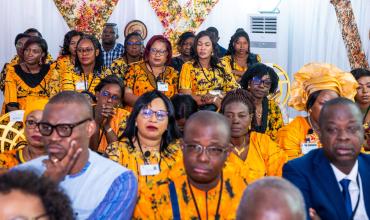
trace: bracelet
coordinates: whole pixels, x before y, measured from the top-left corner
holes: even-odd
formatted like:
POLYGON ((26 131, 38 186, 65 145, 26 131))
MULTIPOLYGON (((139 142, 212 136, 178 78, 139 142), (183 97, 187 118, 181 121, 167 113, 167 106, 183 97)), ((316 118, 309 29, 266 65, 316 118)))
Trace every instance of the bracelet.
POLYGON ((107 133, 108 133, 114 130, 112 128, 108 128, 110 129, 104 131, 107 133))

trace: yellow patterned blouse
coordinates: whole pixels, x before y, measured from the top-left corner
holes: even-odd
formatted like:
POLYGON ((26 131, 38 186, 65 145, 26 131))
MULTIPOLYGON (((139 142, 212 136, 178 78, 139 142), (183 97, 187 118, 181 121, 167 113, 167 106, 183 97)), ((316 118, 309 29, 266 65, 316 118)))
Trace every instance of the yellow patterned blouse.
POLYGON ((168 145, 168 152, 159 154, 159 152, 151 153, 151 155, 146 159, 149 164, 159 164, 160 168, 160 175, 148 176, 144 176, 140 175, 140 166, 144 165, 144 161, 142 153, 139 148, 132 148, 127 138, 124 138, 120 141, 114 142, 108 146, 105 153, 111 160, 115 161, 131 170, 135 173, 138 178, 139 185, 139 189, 145 187, 151 187, 153 183, 163 178, 167 178, 167 174, 170 169, 175 165, 177 161, 182 161, 182 153, 179 144, 175 143, 168 145))
MULTIPOLYGON (((4 91, 5 87, 5 81, 7 70, 7 68, 12 67, 18 64, 19 64, 19 56, 17 55, 13 57, 13 58, 10 62, 5 64, 1 72, 0 77, 0 90, 3 91, 4 91)), ((52 56, 48 53, 48 55, 46 61, 47 64, 51 64, 53 61, 53 60, 52 56)))
POLYGON ((61 87, 63 91, 68 90, 72 90, 80 92, 84 91, 88 91, 94 94, 95 94, 94 88, 95 90, 95 88, 104 77, 108 75, 107 71, 103 71, 99 74, 97 74, 89 73, 87 77, 86 74, 81 74, 77 73, 73 70, 67 69, 66 73, 65 71, 60 73, 61 79, 61 87))
POLYGON ((307 134, 311 128, 309 124, 305 118, 298 115, 294 120, 287 125, 283 127, 278 131, 277 138, 277 142, 280 146, 285 151, 287 155, 289 160, 297 158, 303 155, 302 153, 301 144, 305 142, 307 138, 311 141, 317 143, 318 147, 322 147, 318 137, 317 133, 307 134))
POLYGON ((284 125, 283 122, 282 114, 279 106, 274 100, 265 98, 262 103, 263 107, 262 117, 260 126, 255 126, 254 129, 255 131, 266 134, 267 135, 274 141, 276 140, 278 130, 284 125))
MULTIPOLYGON (((232 70, 235 70, 243 72, 247 71, 248 67, 247 63, 246 66, 243 67, 238 64, 238 63, 234 61, 232 65, 232 59, 231 55, 228 55, 221 58, 221 62, 226 66, 232 70)), ((261 62, 261 57, 259 55, 255 55, 256 57, 257 62, 261 62)), ((236 79, 238 82, 241 78, 242 77, 234 74, 235 79, 236 79)), ((251 65, 250 63, 249 65, 251 65)))
POLYGON ((37 74, 32 74, 26 73, 21 69, 20 65, 16 65, 12 67, 7 68, 7 72, 5 81, 4 104, 13 103, 19 103, 19 109, 24 109, 27 102, 32 102, 35 100, 44 99, 48 99, 60 91, 60 78, 58 73, 55 69, 55 63, 49 65, 47 64, 43 65, 39 73, 37 74))
POLYGON ((219 219, 236 219, 236 211, 243 192, 247 185, 240 176, 234 175, 233 172, 223 171, 223 182, 219 181, 216 187, 206 192, 189 185, 186 174, 180 175, 166 181, 157 182, 152 189, 146 188, 139 193, 139 199, 135 210, 133 219, 153 219, 170 220, 174 219, 172 205, 175 204, 171 201, 170 192, 170 183, 173 183, 176 194, 181 219, 216 219, 217 207, 219 203, 219 219), (195 204, 197 204, 199 211, 199 216, 197 212, 195 204), (191 195, 190 186, 192 191, 194 196, 191 195))
MULTIPOLYGON (((128 117, 130 114, 131 113, 125 110, 126 109, 117 108, 116 111, 115 115, 112 118, 110 124, 110 126, 113 130, 115 134, 119 137, 121 136, 126 126, 126 122, 128 117)), ((100 130, 100 132, 101 140, 99 145, 98 152, 103 153, 105 153, 106 149, 108 145, 105 134, 100 130)))
POLYGON ((135 62, 128 64, 127 63, 123 57, 122 57, 115 59, 111 65, 109 71, 113 74, 114 74, 118 76, 122 79, 124 79, 127 71, 128 71, 131 66, 136 64, 142 61, 135 62))
POLYGON ((178 83, 179 79, 178 72, 172 67, 166 66, 164 73, 159 75, 158 81, 156 78, 147 67, 144 61, 135 64, 131 66, 126 74, 125 79, 125 85, 132 90, 134 95, 139 96, 147 92, 152 91, 156 89, 161 90, 157 86, 157 82, 162 81, 168 85, 168 90, 163 93, 168 97, 171 97, 176 94, 177 94, 178 90, 178 83))
POLYGON ((62 75, 69 72, 74 72, 74 65, 71 61, 71 57, 68 55, 65 55, 58 57, 56 61, 56 69, 60 75, 62 75))
POLYGON ((7 170, 18 165, 18 164, 25 163, 26 161, 23 156, 23 148, 19 148, 15 150, 11 150, 0 154, 0 169, 5 169, 7 170))
POLYGON ((182 69, 180 75, 179 85, 179 89, 191 89, 194 95, 204 95, 208 93, 213 90, 220 90, 224 92, 227 92, 234 89, 239 88, 239 84, 236 82, 231 70, 227 68, 221 63, 219 64, 226 70, 223 72, 217 69, 217 70, 195 67, 193 61, 190 61, 183 64, 182 69))
MULTIPOLYGON (((231 164, 236 167, 235 174, 239 175, 249 184, 265 176, 282 176, 282 166, 287 162, 287 157, 283 149, 282 149, 267 135, 255 132, 250 132, 250 138, 249 147, 247 157, 244 161, 232 151, 229 156, 227 160, 227 164, 231 164)), ((226 170, 228 167, 226 165, 226 170)))

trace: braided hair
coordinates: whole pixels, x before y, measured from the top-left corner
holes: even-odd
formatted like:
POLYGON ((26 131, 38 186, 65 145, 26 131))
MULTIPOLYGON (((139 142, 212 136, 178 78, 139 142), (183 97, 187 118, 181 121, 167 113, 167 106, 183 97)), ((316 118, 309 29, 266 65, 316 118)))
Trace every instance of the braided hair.
MULTIPOLYGON (((243 104, 248 108, 249 114, 254 114, 255 110, 255 106, 253 101, 253 97, 251 93, 249 91, 242 89, 235 89, 237 90, 233 90, 229 91, 223 99, 221 105, 220 113, 224 114, 226 106, 232 103, 241 103, 243 104)), ((255 117, 252 117, 251 127, 253 128, 256 122, 255 119, 255 117)))

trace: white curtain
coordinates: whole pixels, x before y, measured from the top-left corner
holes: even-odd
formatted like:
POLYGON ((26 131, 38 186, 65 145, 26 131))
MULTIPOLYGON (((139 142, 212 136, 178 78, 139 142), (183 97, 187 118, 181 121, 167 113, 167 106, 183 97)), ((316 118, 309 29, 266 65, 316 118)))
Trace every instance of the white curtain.
MULTIPOLYGON (((315 61, 331 63, 349 72, 350 68, 334 8, 328 0, 282 0, 279 7, 281 20, 279 28, 283 31, 277 43, 283 45, 276 62, 282 65, 291 75, 306 63, 315 61)), ((14 39, 17 34, 32 26, 39 29, 48 43, 50 52, 55 59, 62 44, 64 35, 69 29, 66 23, 58 11, 53 0, 0 0, 0 26, 2 30, 0 34, 0 66, 9 61, 15 54, 14 39)), ((220 45, 227 47, 231 36, 237 28, 242 27, 249 32, 248 14, 257 13, 259 8, 263 7, 266 2, 271 2, 271 0, 219 0, 219 1, 199 28, 201 30, 211 26, 218 27, 220 34, 220 45)), ((121 33, 128 22, 134 19, 142 20, 147 26, 149 37, 163 32, 163 27, 147 0, 120 0, 108 21, 117 23, 121 33)), ((364 51, 370 50, 369 36, 370 22, 370 0, 353 0, 352 5, 362 41, 364 51)), ((118 42, 123 42, 124 38, 121 34, 118 42)), ((293 111, 289 116, 297 114, 293 111)), ((180 5, 186 0, 181 0, 180 5)))

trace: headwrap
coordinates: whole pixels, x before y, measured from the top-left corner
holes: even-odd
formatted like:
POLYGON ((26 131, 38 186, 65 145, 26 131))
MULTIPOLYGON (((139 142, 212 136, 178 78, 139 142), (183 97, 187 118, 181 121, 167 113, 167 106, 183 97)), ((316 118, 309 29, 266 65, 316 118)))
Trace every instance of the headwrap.
POLYGON ((32 112, 38 110, 43 110, 45 106, 48 102, 48 99, 38 99, 33 101, 31 102, 33 103, 28 102, 26 103, 24 115, 24 121, 25 121, 28 115, 32 112))
POLYGON ((291 97, 288 104, 292 107, 299 111, 305 110, 307 101, 309 96, 313 93, 317 91, 324 90, 331 90, 336 92, 339 96, 354 100, 354 96, 356 95, 356 89, 358 86, 357 82, 351 73, 345 72, 335 66, 330 64, 318 63, 310 63, 303 66, 299 71, 294 74, 294 81, 292 85, 291 92, 291 97))

